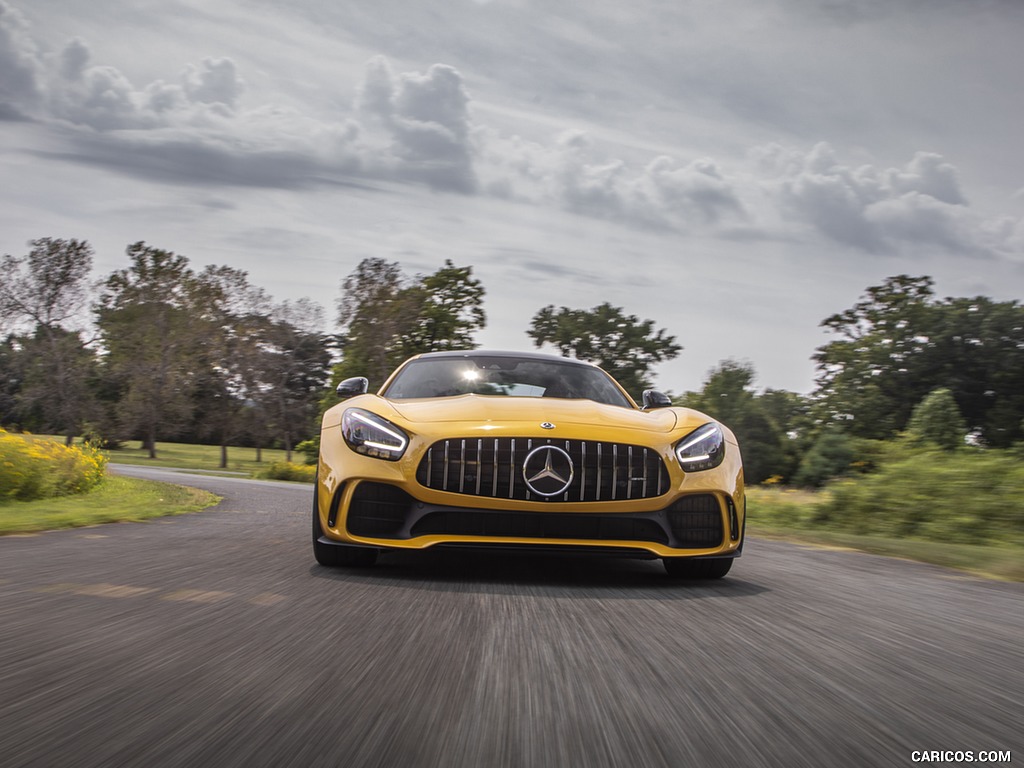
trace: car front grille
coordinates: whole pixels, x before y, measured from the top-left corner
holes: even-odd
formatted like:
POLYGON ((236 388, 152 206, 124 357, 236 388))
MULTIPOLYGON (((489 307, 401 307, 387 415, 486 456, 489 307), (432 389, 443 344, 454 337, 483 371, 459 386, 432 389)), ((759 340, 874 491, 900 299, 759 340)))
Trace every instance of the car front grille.
POLYGON ((598 441, 503 437, 499 438, 455 438, 436 442, 428 450, 418 467, 416 477, 419 484, 431 489, 482 497, 537 501, 582 502, 619 501, 658 497, 670 490, 668 472, 658 452, 648 447, 598 441), (524 476, 524 461, 533 450, 546 445, 555 446, 571 458, 571 479, 564 491, 549 496, 531 492, 524 476))

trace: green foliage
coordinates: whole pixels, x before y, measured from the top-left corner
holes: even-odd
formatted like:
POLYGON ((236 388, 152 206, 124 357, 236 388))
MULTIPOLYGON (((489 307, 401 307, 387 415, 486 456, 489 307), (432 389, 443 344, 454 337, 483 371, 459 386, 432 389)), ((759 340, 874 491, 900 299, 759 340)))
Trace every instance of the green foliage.
POLYGON ((802 529, 810 527, 818 504, 822 501, 823 497, 813 492, 788 488, 762 486, 748 488, 746 498, 748 521, 760 527, 770 529, 802 529))
POLYGON ((50 440, 28 440, 0 429, 0 504, 12 501, 28 501, 87 492, 104 480, 107 459, 98 451, 88 446, 68 447, 50 440))
POLYGON ((446 259, 443 267, 436 272, 418 279, 418 283, 409 289, 419 307, 415 323, 403 337, 402 343, 405 353, 409 356, 426 352, 469 349, 476 346, 472 335, 486 325, 486 317, 483 307, 484 290, 480 281, 472 278, 472 267, 455 267, 451 261, 446 259))
POLYGON ((889 278, 883 285, 868 288, 865 296, 850 309, 830 317, 821 324, 840 337, 817 350, 814 356, 818 370, 816 399, 821 403, 820 416, 823 420, 841 420, 854 436, 886 439, 905 429, 914 408, 931 390, 949 388, 970 430, 978 430, 987 445, 1006 448, 1022 436, 1021 417, 1024 412, 1024 308, 1016 302, 995 302, 985 297, 934 299, 932 278, 902 275, 889 278))
POLYGON ((191 398, 197 382, 195 371, 201 367, 204 353, 204 339, 209 336, 203 286, 189 266, 187 258, 137 242, 126 249, 132 265, 110 275, 103 285, 103 291, 95 308, 102 344, 107 353, 105 360, 107 375, 118 383, 117 414, 124 432, 141 434, 154 457, 156 439, 165 434, 175 435, 191 419, 193 404, 191 398))
POLYGON ((662 329, 655 331, 653 320, 640 320, 636 315, 626 315, 621 308, 604 303, 590 310, 580 310, 563 307, 557 310, 552 304, 543 308, 534 315, 528 333, 538 348, 547 343, 553 344, 563 355, 595 363, 611 375, 639 402, 643 390, 651 388, 650 371, 655 364, 675 358, 683 348, 676 343, 676 338, 662 329))
POLYGON ((954 451, 912 449, 904 447, 873 473, 853 479, 843 479, 831 485, 828 501, 818 508, 815 523, 835 529, 861 534, 909 537, 968 544, 1000 543, 1024 543, 1024 466, 1012 452, 965 449, 954 451))
POLYGON ((258 472, 256 477, 277 480, 307 482, 312 483, 315 477, 316 467, 308 464, 296 464, 286 461, 272 463, 265 469, 258 472))
POLYGON ((68 327, 79 322, 87 301, 89 273, 92 265, 93 249, 84 241, 43 238, 29 242, 32 250, 24 257, 5 256, 0 264, 0 326, 21 332, 11 335, 0 365, 17 374, 19 386, 11 401, 1 404, 0 418, 8 420, 12 417, 37 429, 64 432, 69 443, 93 410, 94 398, 90 383, 96 368, 95 356, 81 332, 68 327))
POLYGON ((949 389, 941 388, 935 390, 928 395, 915 407, 908 424, 908 431, 918 438, 932 443, 946 450, 953 450, 963 446, 967 431, 966 424, 949 389))
POLYGON ((294 451, 304 455, 306 465, 313 465, 318 462, 320 442, 320 437, 318 433, 315 438, 302 441, 295 445, 294 451))
POLYGON ((472 278, 472 267, 457 267, 448 259, 436 273, 409 279, 404 276, 398 263, 378 258, 367 258, 342 282, 342 295, 338 303, 338 319, 344 330, 341 336, 342 360, 332 370, 330 391, 321 402, 321 413, 338 401, 333 391, 339 382, 349 377, 363 376, 369 379, 372 390, 376 390, 399 364, 410 356, 433 351, 476 348, 473 335, 487 324, 482 302, 485 291, 480 281, 472 278))
POLYGON ((92 264, 93 250, 86 241, 41 238, 29 242, 32 249, 25 257, 4 256, 0 264, 0 272, 5 277, 0 283, 0 321, 26 325, 31 328, 42 326, 53 328, 61 327, 74 318, 85 304, 89 274, 92 264))
POLYGON ((849 473, 855 456, 853 443, 847 435, 835 428, 827 428, 822 432, 802 458, 798 470, 793 479, 794 484, 803 487, 819 488, 833 478, 849 473))

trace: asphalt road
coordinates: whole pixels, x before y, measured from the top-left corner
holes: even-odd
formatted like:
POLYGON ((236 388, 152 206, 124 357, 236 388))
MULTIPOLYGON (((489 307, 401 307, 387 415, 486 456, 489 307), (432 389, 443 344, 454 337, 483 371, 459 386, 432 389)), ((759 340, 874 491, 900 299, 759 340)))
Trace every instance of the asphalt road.
POLYGON ((658 562, 448 552, 390 555, 371 570, 326 569, 314 564, 309 539, 309 487, 125 468, 126 473, 167 479, 213 490, 226 498, 217 508, 183 517, 0 539, 0 766, 397 766, 911 766, 914 750, 1012 750, 1014 762, 1024 762, 1024 586, 972 579, 939 568, 862 554, 751 540, 728 578, 712 584, 670 582, 658 562))

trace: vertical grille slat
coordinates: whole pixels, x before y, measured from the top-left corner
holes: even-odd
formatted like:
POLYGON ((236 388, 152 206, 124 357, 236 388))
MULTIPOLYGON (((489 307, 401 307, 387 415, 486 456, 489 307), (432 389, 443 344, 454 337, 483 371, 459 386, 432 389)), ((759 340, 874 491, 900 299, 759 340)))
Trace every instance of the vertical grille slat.
POLYGON ((461 442, 459 456, 459 492, 464 494, 465 490, 466 451, 466 440, 462 439, 461 442))
POLYGON ((580 494, 579 501, 586 501, 586 481, 587 477, 586 473, 587 467, 586 442, 581 442, 580 446, 581 466, 580 494))
POLYGON ((668 490, 668 472, 660 453, 643 446, 583 440, 558 441, 526 438, 472 438, 449 438, 436 442, 427 449, 417 470, 417 481, 425 487, 470 496, 532 501, 592 502, 633 500, 661 496, 668 490), (553 497, 545 497, 532 493, 522 480, 523 463, 532 450, 546 443, 564 450, 572 459, 574 470, 573 480, 565 492, 553 497))
POLYGON ((515 451, 516 443, 515 439, 511 439, 511 451, 509 465, 509 498, 514 498, 515 465, 515 451))
POLYGON ((498 439, 495 438, 493 446, 493 459, 491 463, 492 479, 492 497, 497 497, 498 493, 497 493, 499 469, 498 464, 498 439))
POLYGON ((479 496, 480 494, 483 469, 483 460, 482 451, 483 441, 478 438, 476 449, 476 473, 475 471, 476 480, 475 495, 479 496))
POLYGON ((629 458, 626 465, 626 499, 633 499, 633 447, 631 444, 626 452, 626 454, 629 458))

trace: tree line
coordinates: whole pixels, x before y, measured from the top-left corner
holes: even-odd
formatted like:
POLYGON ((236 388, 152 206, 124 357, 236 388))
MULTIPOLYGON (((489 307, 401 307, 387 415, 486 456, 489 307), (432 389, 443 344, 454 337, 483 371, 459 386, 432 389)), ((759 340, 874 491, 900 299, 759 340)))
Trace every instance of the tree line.
MULTIPOLYGON (((364 375, 377 385, 406 357, 423 352, 476 347, 475 334, 486 326, 485 289, 471 269, 447 261, 434 274, 407 276, 397 262, 367 257, 341 283, 333 334, 321 307, 308 299, 277 302, 239 270, 217 265, 195 270, 186 257, 139 242, 126 247, 128 265, 91 284, 93 249, 84 241, 44 238, 32 241, 26 256, 5 256, 0 265, 0 424, 118 443, 139 438, 154 457, 157 440, 180 439, 221 445, 224 465, 228 445, 280 446, 290 453, 297 443, 315 436, 318 414, 334 403, 333 385, 349 376, 364 375)), ((726 359, 709 372, 700 390, 672 395, 675 403, 697 408, 731 426, 741 442, 748 482, 779 481, 814 486, 871 454, 870 443, 911 431, 954 446, 967 440, 1002 449, 1024 438, 1024 306, 985 298, 936 298, 932 278, 898 275, 868 289, 854 306, 821 321, 834 338, 813 352, 818 377, 810 394, 756 388, 756 372, 750 363, 726 359)), ((533 344, 596 363, 617 378, 636 399, 651 385, 654 366, 677 356, 683 348, 673 334, 606 302, 592 309, 546 306, 535 313, 526 332, 533 344)))

